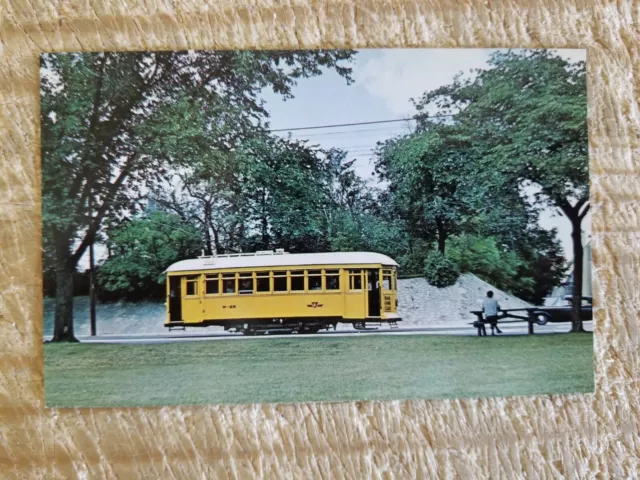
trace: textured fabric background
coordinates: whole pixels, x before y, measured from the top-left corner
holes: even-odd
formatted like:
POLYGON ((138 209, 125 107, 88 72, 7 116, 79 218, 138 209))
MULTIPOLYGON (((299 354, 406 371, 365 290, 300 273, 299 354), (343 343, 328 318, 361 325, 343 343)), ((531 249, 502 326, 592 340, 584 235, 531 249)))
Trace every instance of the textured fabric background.
POLYGON ((171 0, 0 0, 0 367, 0 476, 7 478, 373 478, 637 478, 640 467, 639 407, 640 217, 640 111, 640 6, 636 1, 540 0, 522 1, 466 0, 302 2, 171 0), (39 247, 40 243, 38 54, 43 51, 304 47, 576 47, 588 49, 593 226, 594 290, 596 305, 596 394, 588 395, 445 401, 141 409, 47 410, 43 408, 42 309, 39 247))

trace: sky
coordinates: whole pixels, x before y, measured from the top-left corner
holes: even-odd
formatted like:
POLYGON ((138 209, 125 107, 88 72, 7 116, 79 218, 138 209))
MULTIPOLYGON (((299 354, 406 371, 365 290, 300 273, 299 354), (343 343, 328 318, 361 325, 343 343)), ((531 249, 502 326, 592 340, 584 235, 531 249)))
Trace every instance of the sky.
MULTIPOLYGON (((269 91, 265 91, 266 108, 270 115, 269 123, 272 130, 409 118, 415 113, 411 99, 417 99, 424 93, 452 82, 456 74, 471 75, 471 69, 485 68, 490 55, 495 49, 379 49, 381 50, 359 50, 352 65, 354 83, 347 85, 346 80, 333 71, 327 71, 321 76, 300 80, 293 90, 294 99, 285 100, 269 91)), ((304 139, 326 148, 335 147, 348 151, 348 159, 356 159, 354 166, 356 173, 365 178, 372 178, 373 168, 373 153, 376 143, 409 131, 413 121, 317 129, 290 132, 293 138, 304 139)), ((571 226, 566 218, 553 209, 548 209, 541 214, 540 225, 547 229, 556 228, 567 259, 572 257, 571 226)), ((586 50, 555 50, 555 52, 572 61, 586 60, 586 50)), ((586 237, 590 237, 590 215, 583 221, 586 237)), ((288 135, 286 131, 278 134, 288 135)))

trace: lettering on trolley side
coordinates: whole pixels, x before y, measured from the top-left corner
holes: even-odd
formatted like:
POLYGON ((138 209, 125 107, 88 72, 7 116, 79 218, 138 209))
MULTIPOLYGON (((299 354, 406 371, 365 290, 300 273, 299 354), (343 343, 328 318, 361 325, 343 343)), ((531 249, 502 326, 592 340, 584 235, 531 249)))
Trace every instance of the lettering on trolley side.
POLYGON ((387 311, 391 311, 391 296, 385 295, 384 298, 384 310, 387 311))

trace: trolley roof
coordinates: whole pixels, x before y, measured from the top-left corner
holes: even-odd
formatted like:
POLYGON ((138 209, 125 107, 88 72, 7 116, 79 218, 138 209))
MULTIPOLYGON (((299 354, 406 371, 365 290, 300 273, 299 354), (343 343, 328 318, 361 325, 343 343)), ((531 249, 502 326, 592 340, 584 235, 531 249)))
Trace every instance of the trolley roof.
POLYGON ((386 266, 399 266, 392 258, 382 254, 370 252, 341 252, 319 253, 290 254, 283 252, 255 252, 257 253, 213 256, 207 256, 176 262, 169 267, 165 272, 191 271, 221 269, 244 268, 274 267, 297 266, 330 265, 339 265, 378 264, 386 266))

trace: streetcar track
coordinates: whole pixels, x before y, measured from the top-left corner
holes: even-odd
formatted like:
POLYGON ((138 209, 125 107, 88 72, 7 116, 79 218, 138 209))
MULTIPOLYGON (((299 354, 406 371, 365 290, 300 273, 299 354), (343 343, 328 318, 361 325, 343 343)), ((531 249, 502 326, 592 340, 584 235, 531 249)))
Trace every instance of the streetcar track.
MULTIPOLYGON (((238 333, 223 332, 205 333, 161 334, 111 334, 92 337, 88 336, 77 336, 81 343, 104 344, 151 344, 196 341, 289 339, 296 338, 304 339, 377 335, 378 336, 442 335, 469 336, 477 336, 476 330, 470 325, 468 326, 446 326, 390 329, 382 329, 362 331, 354 330, 335 330, 310 334, 269 334, 253 336, 248 336, 238 333)), ((550 324, 545 326, 537 326, 535 334, 567 333, 570 328, 570 324, 550 324)), ((502 330, 509 336, 514 335, 526 335, 528 326, 517 324, 500 326, 502 330)), ((47 342, 51 337, 47 336, 42 339, 47 342)), ((593 322, 584 322, 587 326, 593 322)))

